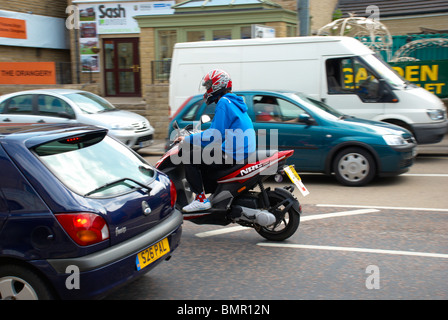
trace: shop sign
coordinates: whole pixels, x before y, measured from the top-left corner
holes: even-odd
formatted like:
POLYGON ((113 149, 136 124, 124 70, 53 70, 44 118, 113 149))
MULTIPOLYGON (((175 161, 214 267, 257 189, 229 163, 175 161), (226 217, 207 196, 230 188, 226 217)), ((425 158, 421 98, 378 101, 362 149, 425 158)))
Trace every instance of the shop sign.
POLYGON ((146 2, 102 3, 78 4, 80 27, 80 50, 81 56, 82 72, 99 72, 99 44, 98 35, 111 34, 131 34, 140 33, 140 29, 137 22, 133 17, 140 15, 153 15, 174 14, 174 9, 170 8, 175 5, 175 1, 160 1, 156 2, 146 2))
POLYGON ((399 62, 389 63, 394 70, 406 80, 420 86, 436 95, 440 98, 444 98, 448 97, 448 60, 431 60, 427 61, 417 61, 399 62))
POLYGON ((21 84, 49 84, 51 85, 56 84, 56 79, 55 62, 0 62, 0 84, 12 85, 21 84))
POLYGON ((69 49, 70 47, 66 36, 65 19, 17 12, 14 11, 0 10, 0 46, 3 45, 21 47, 47 48, 54 49, 69 49))
POLYGON ((26 21, 21 19, 8 18, 4 17, 0 17, 0 37, 19 39, 25 39, 27 38, 26 27, 26 21))
POLYGON ((132 17, 139 15, 151 15, 172 14, 175 10, 170 8, 175 5, 175 1, 161 1, 157 2, 140 2, 106 3, 84 4, 78 4, 82 32, 84 22, 88 26, 89 30, 93 24, 95 25, 97 34, 110 34, 133 33, 139 33, 140 31, 137 21, 132 17))

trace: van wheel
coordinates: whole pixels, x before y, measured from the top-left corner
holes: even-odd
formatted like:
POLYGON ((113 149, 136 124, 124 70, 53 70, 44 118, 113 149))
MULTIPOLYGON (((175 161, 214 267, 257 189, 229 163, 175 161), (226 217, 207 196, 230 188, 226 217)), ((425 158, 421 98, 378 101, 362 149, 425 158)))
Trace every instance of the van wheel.
POLYGON ((371 154, 367 151, 361 148, 356 147, 352 147, 343 150, 336 155, 333 164, 333 170, 337 179, 341 184, 349 186, 362 186, 368 184, 374 177, 376 173, 376 164, 371 154))
POLYGON ((0 267, 0 300, 50 300, 55 298, 49 286, 40 276, 31 270, 19 265, 5 265, 0 267))

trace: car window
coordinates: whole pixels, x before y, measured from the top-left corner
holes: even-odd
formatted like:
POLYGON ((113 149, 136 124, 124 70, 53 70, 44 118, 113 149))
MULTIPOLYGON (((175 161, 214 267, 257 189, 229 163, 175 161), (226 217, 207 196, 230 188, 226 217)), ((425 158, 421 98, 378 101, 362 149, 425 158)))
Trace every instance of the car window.
POLYGON ((328 59, 326 63, 327 80, 328 94, 356 94, 365 102, 374 102, 380 100, 380 82, 378 78, 362 60, 357 57, 351 57, 349 58, 344 58, 328 59))
POLYGON ((197 112, 199 107, 202 105, 203 101, 202 99, 193 104, 183 117, 182 120, 187 121, 193 121, 197 112))
POLYGON ((27 95, 20 95, 9 99, 6 110, 5 109, 4 113, 11 114, 22 114, 24 115, 33 114, 32 102, 33 96, 34 95, 29 94, 27 95))
POLYGON ((3 111, 5 110, 6 105, 8 101, 9 100, 6 100, 1 103, 0 104, 0 114, 4 112, 3 111))
POLYGON ((77 137, 72 137, 47 143, 34 148, 36 154, 55 176, 71 190, 81 195, 93 197, 112 197, 138 189, 141 189, 142 185, 148 185, 153 179, 155 172, 144 159, 134 153, 124 145, 120 143, 101 132, 97 132, 77 137))
POLYGON ((39 114, 44 116, 59 117, 64 114, 68 115, 73 118, 75 115, 73 109, 66 102, 59 98, 53 96, 47 95, 39 95, 37 102, 38 110, 39 114))
POLYGON ((273 96, 267 95, 258 95, 253 97, 253 102, 255 118, 255 122, 288 122, 297 121, 300 114, 307 113, 303 109, 296 105, 284 99, 273 96))
MULTIPOLYGON (((0 198, 4 198, 6 203, 4 203, 12 213, 16 213, 43 212, 48 210, 38 195, 8 158, 4 152, 0 148, 0 198)), ((0 207, 2 207, 2 199, 0 199, 0 207)))
POLYGON ((83 113, 91 114, 100 113, 118 110, 111 104, 106 100, 96 95, 89 92, 80 92, 76 93, 66 94, 65 97, 69 99, 73 102, 80 108, 83 113))

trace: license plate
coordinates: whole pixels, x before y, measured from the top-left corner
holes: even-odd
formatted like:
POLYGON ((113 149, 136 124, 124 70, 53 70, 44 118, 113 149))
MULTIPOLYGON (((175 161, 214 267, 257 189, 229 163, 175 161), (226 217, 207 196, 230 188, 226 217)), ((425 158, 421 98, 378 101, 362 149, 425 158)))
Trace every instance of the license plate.
POLYGON ((293 166, 290 165, 290 166, 284 168, 284 170, 290 179, 297 187, 304 197, 310 193, 302 182, 300 177, 293 166))
POLYGON ((150 146, 152 142, 151 140, 146 140, 148 141, 143 141, 139 143, 139 147, 143 148, 146 147, 150 146))
POLYGON ((146 249, 138 253, 136 259, 136 264, 137 270, 140 270, 151 264, 164 255, 170 252, 169 242, 167 238, 166 238, 146 249))

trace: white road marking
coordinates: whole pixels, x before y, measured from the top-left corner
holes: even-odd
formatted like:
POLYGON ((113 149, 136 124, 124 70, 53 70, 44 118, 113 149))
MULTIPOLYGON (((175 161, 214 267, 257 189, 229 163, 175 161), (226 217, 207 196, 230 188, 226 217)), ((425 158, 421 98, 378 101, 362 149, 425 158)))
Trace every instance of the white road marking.
POLYGON ((213 230, 199 233, 195 234, 198 237, 202 238, 204 237, 208 237, 223 234, 228 233, 245 230, 248 229, 252 229, 248 227, 239 226, 235 226, 235 227, 224 228, 218 229, 213 230))
POLYGON ((306 221, 329 218, 347 216, 362 214, 371 213, 381 211, 374 208, 370 208, 366 209, 363 209, 355 210, 340 212, 321 214, 312 215, 306 216, 301 216, 301 222, 306 221))
POLYGON ((407 176, 424 177, 448 177, 448 174, 401 174, 401 176, 407 176))
MULTIPOLYGON (((346 216, 378 212, 379 210, 371 208, 367 209, 363 209, 332 213, 312 215, 308 216, 301 216, 301 222, 306 221, 329 218, 346 216)), ((223 234, 251 229, 252 228, 240 226, 233 226, 235 227, 223 228, 217 229, 199 233, 195 234, 196 236, 201 238, 213 236, 223 234)))
POLYGON ((448 212, 448 209, 436 208, 428 208, 408 207, 403 207, 383 206, 375 206, 355 205, 348 205, 328 204, 316 204, 317 207, 329 207, 350 208, 357 208, 376 209, 397 210, 401 210, 422 211, 435 211, 448 212))
POLYGON ((302 249, 324 250, 337 251, 344 251, 353 252, 370 253, 385 254, 398 255, 415 256, 437 258, 441 258, 448 259, 448 254, 435 253, 419 252, 407 251, 378 249, 360 248, 346 247, 326 246, 306 245, 294 244, 269 243, 258 243, 257 246, 276 247, 302 249))

